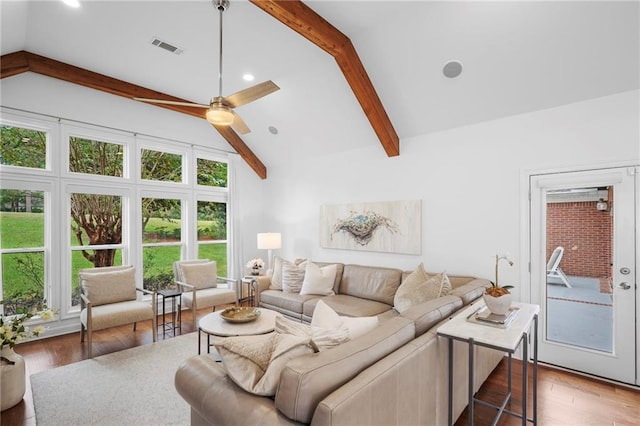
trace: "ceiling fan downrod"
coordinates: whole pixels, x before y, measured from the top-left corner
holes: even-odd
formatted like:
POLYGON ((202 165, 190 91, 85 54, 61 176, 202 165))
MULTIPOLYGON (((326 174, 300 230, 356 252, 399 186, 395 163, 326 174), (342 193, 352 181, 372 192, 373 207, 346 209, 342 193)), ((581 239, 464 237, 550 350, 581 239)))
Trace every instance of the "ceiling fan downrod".
POLYGON ((219 74, 218 78, 219 82, 219 92, 218 97, 222 98, 222 90, 223 68, 223 12, 228 9, 230 4, 229 0, 212 0, 213 5, 219 12, 219 74))

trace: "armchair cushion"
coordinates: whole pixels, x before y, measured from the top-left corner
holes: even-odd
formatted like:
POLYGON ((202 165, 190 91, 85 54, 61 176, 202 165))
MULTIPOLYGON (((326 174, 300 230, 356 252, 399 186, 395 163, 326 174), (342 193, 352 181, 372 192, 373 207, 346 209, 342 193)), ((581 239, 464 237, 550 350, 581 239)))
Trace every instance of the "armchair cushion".
POLYGON ((196 289, 213 288, 217 287, 217 267, 216 262, 210 261, 211 262, 191 263, 183 263, 180 267, 186 284, 193 285, 196 289))
POLYGON ((135 269, 132 267, 122 269, 105 271, 93 270, 84 270, 79 273, 81 284, 83 291, 93 306, 97 306, 117 302, 132 300, 136 300, 135 269))
MULTIPOLYGON (((121 325, 126 324, 153 319, 154 315, 154 311, 150 303, 133 300, 124 302, 101 305, 92 308, 92 330, 99 330, 121 325)), ((81 311, 81 320, 82 324, 87 325, 87 310, 86 308, 81 311)))

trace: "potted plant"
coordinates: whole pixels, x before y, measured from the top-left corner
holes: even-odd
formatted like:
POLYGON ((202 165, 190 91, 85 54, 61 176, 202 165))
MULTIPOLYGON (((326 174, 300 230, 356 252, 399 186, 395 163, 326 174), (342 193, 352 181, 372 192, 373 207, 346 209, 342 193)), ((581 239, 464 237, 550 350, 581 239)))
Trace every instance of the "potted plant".
POLYGON ((510 266, 513 266, 513 262, 509 258, 507 254, 501 255, 496 254, 495 259, 495 281, 491 282, 491 286, 487 288, 483 296, 484 301, 488 308, 493 314, 500 315, 506 315, 512 303, 512 298, 509 289, 514 287, 511 285, 500 286, 498 279, 499 264, 501 260, 507 261, 510 266))
POLYGON ((27 321, 37 315, 42 321, 48 321, 54 317, 54 312, 46 307, 41 311, 9 316, 0 316, 0 336, 1 340, 0 349, 0 400, 1 410, 5 410, 14 406, 22 400, 26 389, 25 368, 24 360, 21 355, 14 352, 14 348, 15 344, 32 337, 37 337, 46 331, 45 327, 38 325, 32 328, 24 324, 27 321))
POLYGON ((246 267, 251 269, 251 275, 257 276, 260 272, 260 269, 264 268, 264 263, 263 259, 259 258, 254 258, 247 262, 246 267))

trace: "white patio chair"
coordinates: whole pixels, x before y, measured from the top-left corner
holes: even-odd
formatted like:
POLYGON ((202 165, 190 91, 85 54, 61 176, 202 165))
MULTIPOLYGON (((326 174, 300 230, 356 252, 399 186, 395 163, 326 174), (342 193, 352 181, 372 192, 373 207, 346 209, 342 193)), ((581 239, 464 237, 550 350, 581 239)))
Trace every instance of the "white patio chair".
POLYGON ((547 281, 550 278, 559 278, 562 282, 565 285, 569 288, 573 288, 572 287, 566 275, 559 266, 563 256, 564 248, 558 245, 553 251, 547 264, 547 281))

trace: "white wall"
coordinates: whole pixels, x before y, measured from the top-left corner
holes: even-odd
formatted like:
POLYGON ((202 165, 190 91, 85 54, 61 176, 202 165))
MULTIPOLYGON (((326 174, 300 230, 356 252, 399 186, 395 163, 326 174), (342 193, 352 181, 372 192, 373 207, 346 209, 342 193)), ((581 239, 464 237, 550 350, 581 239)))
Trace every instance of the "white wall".
MULTIPOLYGON (((516 263, 515 268, 501 267, 501 280, 517 283, 523 263, 520 258, 522 213, 520 179, 524 171, 606 165, 623 162, 640 162, 639 101, 640 91, 632 91, 579 103, 403 140, 400 157, 388 158, 377 140, 371 140, 370 148, 344 152, 327 152, 326 156, 309 158, 302 152, 288 151, 277 164, 268 164, 268 179, 263 181, 241 160, 237 172, 239 204, 238 215, 241 261, 268 254, 256 249, 256 232, 283 232, 283 248, 275 253, 287 258, 307 257, 312 259, 397 267, 411 270, 421 261, 429 271, 445 270, 453 274, 467 274, 493 278, 493 256, 498 252, 509 252, 516 263), (415 256, 356 251, 322 249, 319 245, 319 210, 321 204, 401 200, 420 199, 423 203, 422 256, 415 256)), ((11 107, 231 151, 224 140, 203 120, 34 74, 27 73, 1 80, 1 105, 11 107)), ((300 135, 312 139, 314 135, 300 135)))
POLYGON ((525 262, 520 259, 522 217, 520 175, 526 171, 560 168, 577 168, 618 163, 640 162, 639 90, 597 99, 423 136, 401 141, 401 156, 388 159, 377 141, 371 141, 371 148, 357 151, 329 153, 323 157, 287 159, 286 163, 273 168, 264 186, 264 225, 283 234, 283 248, 277 252, 286 258, 306 257, 316 260, 391 266, 412 270, 421 261, 430 272, 445 270, 452 274, 467 274, 493 279, 493 255, 508 251, 515 262, 515 267, 501 266, 501 282, 517 283, 525 262), (422 256, 326 249, 319 247, 319 209, 321 204, 402 200, 419 199, 423 202, 422 256))

